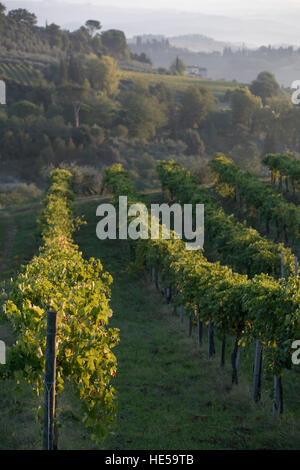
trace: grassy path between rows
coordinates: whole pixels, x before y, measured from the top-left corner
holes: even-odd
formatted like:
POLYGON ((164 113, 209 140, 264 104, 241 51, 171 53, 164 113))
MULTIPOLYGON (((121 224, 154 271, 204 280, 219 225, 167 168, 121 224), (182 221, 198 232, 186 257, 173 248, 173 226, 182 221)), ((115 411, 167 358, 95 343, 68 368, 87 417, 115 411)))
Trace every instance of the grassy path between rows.
MULTIPOLYGON (((195 331, 191 339, 187 335, 187 318, 182 326, 178 317, 173 317, 171 308, 155 289, 146 273, 138 276, 130 275, 127 271, 129 259, 129 250, 126 242, 112 241, 100 242, 95 235, 97 201, 87 201, 76 204, 78 215, 84 214, 87 223, 75 237, 85 257, 99 257, 105 269, 111 273, 114 279, 111 304, 114 312, 110 325, 120 329, 120 342, 114 351, 118 360, 118 372, 115 384, 118 394, 119 409, 115 431, 105 442, 105 448, 115 450, 149 449, 153 450, 234 449, 300 449, 300 406, 299 402, 300 374, 289 373, 284 377, 285 415, 278 420, 272 420, 270 395, 272 381, 264 379, 262 402, 256 407, 251 401, 251 372, 254 347, 241 351, 240 386, 231 387, 230 358, 232 339, 228 341, 225 371, 220 371, 219 365, 220 343, 216 340, 217 357, 208 361, 206 341, 201 349, 197 342, 195 331)), ((39 449, 41 442, 39 427, 34 421, 32 411, 38 404, 27 386, 23 395, 18 395, 12 382, 0 383, 0 449, 39 449)), ((77 418, 79 405, 70 385, 59 401, 63 411, 61 416, 64 426, 60 431, 59 449, 96 449, 95 445, 77 418)), ((13 257, 7 271, 12 274, 17 268, 17 264, 31 258, 37 247, 37 240, 33 235, 36 213, 14 215, 17 231, 12 250, 13 257)), ((12 344, 14 340, 13 332, 5 324, 0 326, 0 338, 12 344)))
MULTIPOLYGON (((171 308, 153 286, 147 273, 136 278, 128 274, 129 251, 126 242, 114 241, 100 242, 95 235, 97 203, 81 205, 79 212, 85 215, 88 224, 79 231, 78 242, 86 256, 100 257, 105 268, 112 274, 114 281, 112 288, 112 306, 114 313, 111 325, 120 329, 120 343, 115 350, 119 366, 115 385, 118 392, 119 408, 117 427, 113 436, 106 441, 106 448, 113 449, 258 449, 300 448, 299 403, 298 393, 299 379, 294 372, 284 378, 287 412, 279 421, 273 421, 271 414, 271 399, 272 381, 264 379, 262 401, 258 406, 251 403, 251 381, 253 346, 242 350, 240 369, 240 385, 231 387, 230 355, 233 345, 232 339, 228 340, 227 363, 224 371, 220 371, 218 357, 208 361, 206 341, 201 349, 198 344, 195 331, 192 338, 187 337, 187 318, 182 326, 178 317, 173 317, 171 308)), ((216 338, 216 349, 219 357, 220 343, 216 338)))

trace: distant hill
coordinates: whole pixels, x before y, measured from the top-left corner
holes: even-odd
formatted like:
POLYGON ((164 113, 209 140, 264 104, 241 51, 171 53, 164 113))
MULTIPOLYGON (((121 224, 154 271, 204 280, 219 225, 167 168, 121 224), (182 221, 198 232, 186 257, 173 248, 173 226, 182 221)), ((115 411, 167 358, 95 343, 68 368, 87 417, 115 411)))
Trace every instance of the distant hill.
MULTIPOLYGON (((187 46, 186 42, 181 42, 182 46, 176 45, 171 43, 172 39, 165 38, 161 40, 154 36, 151 41, 138 41, 129 43, 129 47, 133 53, 138 54, 145 53, 151 60, 154 67, 169 67, 177 56, 181 58, 187 66, 198 66, 207 69, 207 77, 214 80, 225 80, 230 81, 234 80, 244 83, 249 83, 255 79, 259 73, 265 70, 269 71, 274 74, 281 85, 290 86, 295 77, 299 77, 299 72, 300 48, 297 49, 292 46, 284 47, 279 47, 263 46, 257 49, 247 49, 246 47, 230 46, 212 39, 210 45, 222 44, 222 50, 204 51, 200 51, 196 52, 187 47, 182 47, 183 45, 187 46)), ((199 39, 205 43, 206 41, 205 36, 195 35, 195 39, 194 43, 199 45, 199 39)), ((188 41, 194 35, 187 35, 188 41)), ((179 41, 184 41, 179 37, 179 41)))
POLYGON ((192 34, 190 35, 181 35, 168 38, 170 44, 174 46, 179 48, 188 49, 193 52, 212 52, 217 51, 222 52, 225 47, 231 47, 232 50, 236 50, 242 46, 227 42, 218 41, 214 39, 204 35, 198 34, 192 34))
MULTIPOLYGON (((0 13, 0 57, 4 60, 14 59, 22 61, 29 60, 28 65, 42 72, 46 65, 67 58, 71 55, 83 56, 90 53, 100 56, 104 54, 125 62, 122 66, 127 70, 146 71, 151 68, 140 61, 142 65, 132 63, 131 58, 139 60, 138 56, 144 53, 150 58, 154 67, 168 68, 176 57, 180 56, 188 66, 197 66, 208 69, 207 76, 212 79, 236 80, 245 83, 251 82, 261 71, 266 70, 274 73, 279 83, 288 86, 299 77, 300 49, 288 48, 271 48, 267 46, 261 47, 255 51, 239 47, 234 38, 232 43, 228 32, 239 31, 238 39, 249 38, 245 32, 251 23, 253 27, 253 34, 262 21, 256 20, 255 24, 246 18, 240 20, 213 15, 194 14, 176 11, 163 12, 142 9, 101 7, 95 5, 65 4, 63 9, 57 1, 15 1, 6 1, 7 10, 4 14, 0 13), (37 15, 34 22, 19 21, 8 14, 11 8, 21 7, 31 6, 29 11, 37 15), (83 26, 89 18, 99 19, 104 29, 100 34, 92 34, 83 26), (129 43, 129 50, 124 32, 134 30, 146 40, 140 44, 133 41, 129 43), (74 31, 65 30, 63 26, 67 21, 80 27, 74 31), (190 34, 185 31, 198 31, 198 34, 190 34)), ((25 71, 18 73, 16 69, 10 73, 16 77, 26 76, 25 71)), ((266 34, 271 24, 264 23, 264 30, 266 34)), ((279 25, 272 23, 273 27, 279 31, 279 25)), ((32 80, 28 71, 28 81, 32 80)), ((278 35, 278 42, 282 36, 278 35)))

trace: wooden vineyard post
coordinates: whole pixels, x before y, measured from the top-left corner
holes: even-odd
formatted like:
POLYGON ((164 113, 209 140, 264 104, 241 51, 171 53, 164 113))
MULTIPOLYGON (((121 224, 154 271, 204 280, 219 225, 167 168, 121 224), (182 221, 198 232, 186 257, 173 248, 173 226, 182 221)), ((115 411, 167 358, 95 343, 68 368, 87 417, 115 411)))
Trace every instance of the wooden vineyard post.
POLYGON ((163 297, 165 294, 165 283, 164 278, 162 278, 161 285, 161 293, 163 297))
POLYGON ((226 341, 226 337, 225 334, 222 340, 221 353, 221 358, 220 367, 223 368, 224 368, 225 364, 225 357, 226 341))
POLYGON ((283 396, 282 381, 281 377, 275 376, 274 377, 274 394, 273 413, 273 417, 275 418, 279 416, 279 414, 283 414, 283 396))
POLYGON ((182 304, 180 307, 180 319, 181 323, 183 323, 184 313, 184 307, 182 304))
POLYGON ((295 257, 295 277, 299 276, 298 275, 298 259, 296 255, 295 257))
POLYGON ((158 269, 155 269, 155 284, 157 291, 159 288, 159 280, 158 273, 158 269))
POLYGON ((191 313, 189 316, 189 337, 193 336, 192 335, 193 325, 193 316, 191 313))
POLYGON ((232 368, 232 384, 238 384, 238 372, 239 368, 240 352, 240 348, 239 343, 243 326, 240 322, 237 329, 237 333, 235 341, 234 349, 231 356, 232 368))
POLYGON ((198 316, 197 320, 198 332, 198 340, 200 345, 202 345, 203 333, 203 323, 200 318, 200 308, 201 307, 197 306, 197 310, 198 316))
POLYGON ((166 297, 167 303, 168 305, 171 301, 172 296, 171 289, 170 287, 167 287, 166 292, 166 297))
MULTIPOLYGON (((173 309, 172 315, 173 313, 173 316, 176 316, 177 314, 177 307, 175 303, 173 309)), ((177 289, 175 289, 174 292, 175 301, 176 303, 178 293, 177 289)))
POLYGON ((48 309, 47 316, 46 345, 45 374, 44 397, 44 406, 43 429, 43 450, 53 450, 54 436, 54 427, 55 405, 56 371, 56 344, 57 322, 57 312, 48 309))
MULTIPOLYGON (((273 410, 273 416, 274 418, 283 413, 283 395, 282 380, 280 376, 274 376, 274 389, 273 410)), ((281 276, 283 279, 284 275, 284 253, 281 253, 281 276)))
POLYGON ((232 355, 232 383, 234 384, 238 384, 238 372, 239 366, 240 352, 240 348, 237 343, 239 342, 236 340, 234 351, 232 355))
POLYGON ((208 332, 208 357, 211 358, 215 353, 214 337, 213 322, 212 320, 209 321, 208 332))
POLYGON ((260 402, 261 394, 261 381, 262 365, 262 361, 263 349, 261 344, 258 339, 257 341, 256 339, 255 357, 254 366, 253 388, 253 400, 256 404, 259 400, 260 402))
POLYGON ((282 183, 283 179, 281 174, 280 173, 279 182, 279 191, 282 191, 282 183))
POLYGON ((151 272, 151 278, 152 282, 155 282, 155 269, 156 268, 152 267, 151 272))
POLYGON ((289 178, 287 175, 285 178, 286 192, 289 193, 289 178))

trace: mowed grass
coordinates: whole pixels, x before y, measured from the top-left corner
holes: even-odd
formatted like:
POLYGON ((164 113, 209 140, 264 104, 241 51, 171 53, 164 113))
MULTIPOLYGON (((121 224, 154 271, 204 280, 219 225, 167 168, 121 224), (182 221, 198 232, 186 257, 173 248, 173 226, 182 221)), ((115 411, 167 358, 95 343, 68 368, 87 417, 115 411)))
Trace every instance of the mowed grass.
POLYGON ((193 78, 185 76, 174 76, 146 73, 127 71, 122 70, 121 73, 121 79, 133 81, 134 82, 141 81, 141 80, 149 86, 155 85, 159 83, 163 83, 164 84, 175 91, 182 92, 192 85, 200 85, 209 88, 212 93, 217 97, 223 96, 227 90, 231 90, 235 88, 239 85, 237 82, 231 82, 220 80, 212 80, 196 78, 193 78))
POLYGON ((14 276, 21 266, 29 262, 33 256, 38 250, 38 246, 40 242, 40 238, 37 225, 38 212, 25 209, 18 211, 12 211, 11 214, 4 212, 0 213, 0 264, 2 265, 2 269, 0 269, 0 282, 14 276))
MULTIPOLYGON (((300 406, 298 394, 300 377, 296 372, 288 372, 283 380, 285 400, 285 414, 279 419, 273 420, 271 410, 272 380, 264 377, 262 400, 258 406, 251 402, 251 382, 253 346, 242 350, 240 366, 240 382, 238 386, 231 387, 230 355, 233 345, 233 339, 229 337, 225 370, 221 371, 219 366, 220 344, 216 338, 216 357, 209 360, 207 356, 206 330, 203 347, 199 346, 195 330, 191 339, 187 336, 188 324, 187 318, 182 325, 178 317, 172 316, 172 309, 152 284, 148 273, 135 274, 128 273, 130 255, 127 242, 111 241, 99 241, 95 234, 97 201, 76 203, 76 214, 85 216, 87 222, 75 237, 85 257, 100 257, 105 269, 113 275, 112 296, 111 304, 114 312, 110 325, 120 329, 120 344, 114 349, 118 362, 118 373, 114 385, 118 393, 118 415, 114 431, 105 442, 105 448, 113 450, 152 449, 162 450, 225 449, 300 449, 300 406)), ((39 405, 27 386, 23 395, 17 394, 13 381, 0 383, 0 449, 39 449, 41 444, 40 426, 33 420, 33 410, 39 405)), ((96 445, 91 441, 88 433, 78 420, 80 413, 78 400, 71 385, 67 384, 66 391, 58 401, 63 409, 61 417, 64 427, 60 430, 59 449, 95 449, 96 445)), ((30 215, 21 215, 15 215, 15 221, 24 239, 32 240, 32 228, 29 223, 30 215)), ((12 345, 16 337, 7 324, 0 326, 0 338, 5 340, 12 345)), ((21 253, 22 247, 20 243, 13 248, 20 262, 28 257, 21 253)), ((32 253, 37 249, 37 239, 31 246, 32 253)), ((12 261, 12 270, 16 268, 16 261, 12 261)), ((32 213, 31 220, 37 215, 32 213)))

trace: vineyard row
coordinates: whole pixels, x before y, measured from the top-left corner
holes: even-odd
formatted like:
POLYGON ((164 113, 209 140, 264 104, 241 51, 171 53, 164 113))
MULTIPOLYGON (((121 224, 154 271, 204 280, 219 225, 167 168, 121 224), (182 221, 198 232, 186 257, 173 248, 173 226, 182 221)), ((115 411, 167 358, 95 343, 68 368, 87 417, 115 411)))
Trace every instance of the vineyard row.
MULTIPOLYGON (((84 423, 91 432, 92 438, 99 442, 106 436, 115 420, 116 410, 116 392, 111 383, 116 375, 116 359, 111 349, 118 343, 118 330, 109 328, 108 324, 112 313, 109 303, 112 277, 104 271, 100 261, 92 258, 86 261, 74 243, 72 236, 80 221, 75 219, 72 210, 73 193, 71 188, 72 184, 72 175, 64 170, 54 170, 50 176, 50 184, 40 222, 42 231, 43 244, 39 252, 12 283, 9 296, 4 305, 4 315, 10 322, 17 335, 17 343, 9 349, 6 366, 1 367, 2 379, 13 378, 18 381, 22 378, 31 385, 39 397, 44 391, 44 379, 46 344, 46 314, 49 309, 57 312, 56 381, 50 387, 55 387, 56 403, 64 389, 65 383, 69 379, 75 384, 82 406, 82 418, 84 423)), ((42 408, 36 411, 42 416, 42 408)))
MULTIPOLYGON (((225 346, 226 336, 232 335, 236 338, 234 351, 232 357, 232 381, 237 383, 237 372, 239 352, 242 345, 255 341, 259 347, 264 348, 264 364, 269 373, 275 375, 276 397, 275 409, 279 410, 282 399, 278 393, 284 368, 291 368, 292 344, 300 333, 299 299, 299 278, 280 279, 276 280, 267 274, 257 275, 252 279, 232 271, 229 267, 216 263, 209 263, 201 252, 193 253, 186 251, 184 242, 174 238, 170 240, 154 240, 149 237, 147 240, 139 240, 135 245, 136 264, 139 269, 147 268, 151 271, 158 287, 159 279, 174 307, 178 307, 189 315, 191 323, 197 321, 200 332, 203 324, 209 325, 211 339, 215 330, 225 346)), ((138 196, 131 185, 127 172, 118 164, 106 170, 105 185, 112 190, 117 201, 119 194, 126 194, 131 201, 139 202, 138 196)), ((161 162, 158 167, 160 178, 165 171, 172 182, 172 167, 177 165, 173 162, 161 162)), ((186 180, 181 177, 176 184, 185 186, 186 180)), ((163 177, 163 187, 168 187, 167 180, 163 177)), ((262 370, 257 364, 255 370, 262 370)), ((257 355, 259 361, 263 355, 257 355)), ((254 395, 259 396, 258 389, 254 395)), ((210 349, 213 353, 213 342, 210 349)))
POLYGON ((226 185, 235 191, 235 199, 241 204, 246 203, 248 209, 256 211, 258 217, 265 221, 267 235, 270 235, 270 222, 274 224, 276 231, 276 240, 278 240, 283 232, 285 244, 290 243, 296 250, 296 242, 299 236, 300 222, 300 208, 294 204, 287 202, 283 195, 276 192, 272 186, 264 183, 248 172, 243 171, 231 160, 227 158, 222 154, 217 154, 210 163, 211 170, 217 175, 219 185, 226 185))

